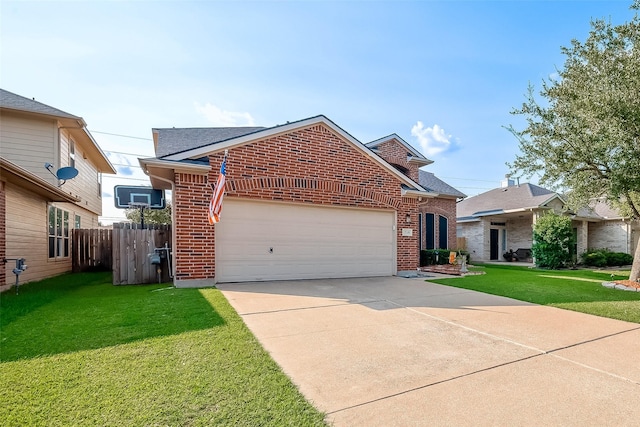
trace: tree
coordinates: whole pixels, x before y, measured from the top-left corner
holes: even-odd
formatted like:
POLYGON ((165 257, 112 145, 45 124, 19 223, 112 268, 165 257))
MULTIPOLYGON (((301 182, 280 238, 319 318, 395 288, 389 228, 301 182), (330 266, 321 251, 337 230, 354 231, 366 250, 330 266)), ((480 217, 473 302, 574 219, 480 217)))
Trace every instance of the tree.
POLYGON ((532 253, 537 266, 547 268, 555 269, 564 266, 571 261, 571 249, 574 243, 574 238, 571 221, 570 217, 549 212, 537 220, 534 226, 533 233, 533 238, 532 253))
MULTIPOLYGON (((171 224, 171 206, 169 202, 164 209, 144 209, 144 218, 145 224, 171 224)), ((140 223, 140 208, 135 208, 133 209, 126 209, 125 214, 126 218, 132 222, 138 224, 140 223)))
MULTIPOLYGON (((587 40, 583 43, 574 39, 569 47, 562 47, 561 51, 566 57, 564 68, 558 71, 558 77, 543 81, 539 95, 546 101, 541 104, 536 98, 533 86, 529 86, 526 102, 511 113, 526 117, 526 127, 518 132, 512 125, 507 128, 518 140, 521 152, 512 164, 508 164, 514 173, 521 173, 526 176, 540 175, 540 184, 566 192, 569 207, 576 210, 599 198, 603 198, 611 205, 633 220, 640 221, 640 19, 637 12, 640 7, 640 0, 635 0, 630 8, 636 11, 629 22, 615 26, 603 20, 593 20, 587 40)), ((640 243, 636 249, 630 280, 636 280, 640 274, 640 243)))

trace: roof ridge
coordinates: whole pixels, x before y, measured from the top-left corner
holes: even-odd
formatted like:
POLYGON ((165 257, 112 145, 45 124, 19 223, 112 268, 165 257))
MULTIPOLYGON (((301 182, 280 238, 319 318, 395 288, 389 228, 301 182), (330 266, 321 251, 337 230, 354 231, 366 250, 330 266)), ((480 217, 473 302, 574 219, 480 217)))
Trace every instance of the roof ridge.
POLYGON ((35 100, 35 98, 30 99, 21 95, 16 94, 5 89, 0 89, 0 107, 17 110, 57 116, 76 119, 81 119, 81 117, 67 112, 35 100))

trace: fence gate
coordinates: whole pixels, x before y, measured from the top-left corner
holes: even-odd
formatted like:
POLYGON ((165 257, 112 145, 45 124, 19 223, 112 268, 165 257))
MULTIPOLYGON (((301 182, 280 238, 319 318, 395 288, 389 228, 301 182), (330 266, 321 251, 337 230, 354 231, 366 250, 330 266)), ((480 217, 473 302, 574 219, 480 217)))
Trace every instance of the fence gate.
MULTIPOLYGON (((149 225, 144 229, 137 228, 137 224, 121 223, 113 223, 112 249, 113 265, 113 285, 158 283, 157 265, 151 263, 149 254, 153 253, 155 248, 160 248, 166 245, 171 246, 171 225, 149 225)), ((165 282, 169 281, 167 261, 163 258, 161 265, 162 271, 161 281, 165 282)))
POLYGON ((72 229, 72 272, 96 271, 101 270, 110 271, 112 267, 112 229, 72 229))

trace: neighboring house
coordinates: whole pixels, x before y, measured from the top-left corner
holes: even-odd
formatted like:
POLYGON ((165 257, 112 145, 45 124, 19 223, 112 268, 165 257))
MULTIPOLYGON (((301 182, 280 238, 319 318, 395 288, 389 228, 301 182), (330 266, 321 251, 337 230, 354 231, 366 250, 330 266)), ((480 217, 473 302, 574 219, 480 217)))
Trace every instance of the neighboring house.
POLYGON ((616 214, 602 202, 596 204, 594 208, 580 210, 577 214, 565 211, 566 202, 562 196, 550 190, 528 183, 516 185, 514 181, 507 178, 499 188, 466 199, 458 203, 457 210, 458 236, 466 238, 466 245, 472 261, 505 261, 503 255, 510 250, 516 251, 522 261, 532 261, 530 253, 533 241, 533 225, 540 216, 549 211, 571 215, 573 228, 577 243, 573 251, 579 255, 588 249, 607 248, 613 251, 633 254, 638 241, 639 230, 638 225, 616 214))
MULTIPOLYGON (((6 258, 25 258, 28 268, 20 277, 21 283, 45 278, 71 270, 71 229, 98 227, 98 216, 102 213, 101 173, 115 174, 116 171, 89 132, 82 118, 7 91, 0 89, 0 262, 6 258), (77 176, 63 184, 45 168, 45 163, 52 163, 51 169, 54 173, 61 167, 74 166, 79 172, 77 176)), ((16 263, 10 260, 0 270, 0 289, 5 289, 16 282, 12 271, 16 263)))
MULTIPOLYGON (((418 219, 421 206, 441 197, 438 193, 420 185, 417 167, 430 162, 411 149, 411 159, 407 158, 405 148, 402 162, 395 162, 395 167, 384 159, 385 144, 377 143, 378 155, 323 115, 269 128, 239 128, 153 129, 156 158, 140 159, 141 166, 150 177, 154 188, 172 190, 174 236, 173 249, 176 286, 205 286, 220 282, 374 276, 415 273, 418 263, 418 219), (228 150, 226 185, 221 221, 213 226, 207 223, 207 210, 225 150, 228 150), (398 170, 405 162, 416 167, 415 172, 398 170)), ((390 144, 407 144, 394 135, 390 144)))

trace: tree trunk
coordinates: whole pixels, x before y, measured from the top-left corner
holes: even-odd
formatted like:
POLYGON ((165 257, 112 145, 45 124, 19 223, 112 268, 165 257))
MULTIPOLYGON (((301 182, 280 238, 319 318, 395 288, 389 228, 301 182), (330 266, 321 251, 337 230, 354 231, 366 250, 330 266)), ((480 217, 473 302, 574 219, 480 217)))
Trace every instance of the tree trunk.
POLYGON ((629 280, 635 281, 636 280, 640 277, 640 240, 639 240, 635 250, 635 256, 634 254, 633 262, 630 275, 629 280))

